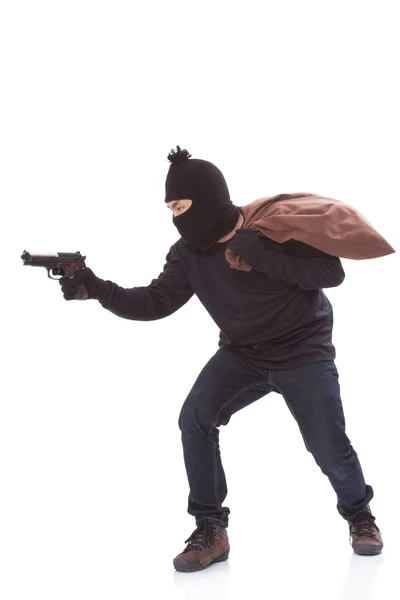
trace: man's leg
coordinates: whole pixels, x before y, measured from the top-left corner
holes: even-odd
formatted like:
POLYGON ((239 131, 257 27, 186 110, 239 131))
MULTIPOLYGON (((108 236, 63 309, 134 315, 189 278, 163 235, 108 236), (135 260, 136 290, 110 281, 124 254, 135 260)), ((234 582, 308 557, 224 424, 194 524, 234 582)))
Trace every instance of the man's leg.
POLYGON ((266 376, 241 360, 238 352, 227 348, 220 348, 200 373, 182 408, 179 418, 179 426, 181 430, 185 464, 190 490, 188 502, 188 512, 195 517, 198 526, 204 519, 228 527, 229 507, 222 507, 227 494, 227 486, 219 449, 219 426, 227 424, 234 413, 269 393, 271 389, 266 376))
POLYGON ((337 508, 341 516, 348 520, 365 509, 373 497, 373 490, 371 486, 366 485, 358 456, 345 432, 345 419, 341 399, 337 368, 333 360, 316 362, 297 368, 271 372, 270 382, 281 393, 298 424, 307 449, 312 455, 324 474, 328 477, 337 497, 337 508))

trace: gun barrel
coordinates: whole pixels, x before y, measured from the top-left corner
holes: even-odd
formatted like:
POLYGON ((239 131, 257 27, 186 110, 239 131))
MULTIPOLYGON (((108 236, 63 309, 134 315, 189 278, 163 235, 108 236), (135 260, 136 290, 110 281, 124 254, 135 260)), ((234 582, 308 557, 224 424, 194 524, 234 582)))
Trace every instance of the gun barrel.
POLYGON ((56 264, 63 265, 79 261, 83 261, 87 258, 81 255, 80 251, 73 253, 67 253, 63 252, 57 253, 50 253, 32 254, 26 251, 24 251, 21 257, 24 265, 37 266, 52 267, 56 265, 56 264))
POLYGON ((30 252, 24 251, 21 257, 24 265, 33 265, 31 266, 37 265, 37 266, 45 261, 48 262, 54 262, 58 257, 57 253, 30 254, 30 252))

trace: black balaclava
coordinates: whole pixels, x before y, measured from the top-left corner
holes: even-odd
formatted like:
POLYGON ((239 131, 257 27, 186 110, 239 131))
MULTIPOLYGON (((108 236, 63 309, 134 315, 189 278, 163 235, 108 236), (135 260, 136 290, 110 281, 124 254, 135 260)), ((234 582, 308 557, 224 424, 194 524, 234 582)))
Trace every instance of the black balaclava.
POLYGON ((215 244, 234 229, 241 214, 239 207, 235 206, 230 199, 229 191, 223 175, 215 165, 207 161, 199 159, 190 159, 191 156, 187 150, 183 150, 177 145, 177 151, 172 150, 167 159, 171 162, 166 179, 166 203, 174 200, 191 199, 193 204, 183 214, 173 218, 173 222, 183 239, 200 250, 206 250, 215 244))

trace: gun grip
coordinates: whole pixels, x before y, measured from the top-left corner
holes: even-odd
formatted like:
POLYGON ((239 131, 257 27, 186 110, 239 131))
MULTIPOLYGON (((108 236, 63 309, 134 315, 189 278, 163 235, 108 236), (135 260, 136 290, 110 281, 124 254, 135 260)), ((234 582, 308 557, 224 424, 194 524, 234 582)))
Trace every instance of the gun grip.
POLYGON ((75 299, 80 300, 84 300, 88 299, 88 290, 86 285, 84 284, 82 284, 78 286, 78 290, 74 298, 75 299))

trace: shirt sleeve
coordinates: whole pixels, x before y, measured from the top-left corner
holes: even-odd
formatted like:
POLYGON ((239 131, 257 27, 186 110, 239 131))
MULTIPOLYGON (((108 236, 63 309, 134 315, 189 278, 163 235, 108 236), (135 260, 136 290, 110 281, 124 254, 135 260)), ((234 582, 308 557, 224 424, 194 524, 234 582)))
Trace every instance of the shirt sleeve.
POLYGON ((345 275, 340 259, 330 255, 296 240, 290 240, 283 244, 277 244, 271 240, 262 238, 265 248, 265 252, 254 267, 255 270, 266 274, 270 277, 284 280, 308 290, 316 290, 326 288, 337 287, 344 281, 345 275))
POLYGON ((162 272, 158 278, 152 280, 149 286, 145 287, 123 288, 110 281, 102 281, 97 298, 102 306, 114 314, 122 318, 140 321, 151 321, 164 318, 174 313, 186 303, 192 297, 194 293, 186 277, 173 245, 166 257, 166 262, 162 272))

